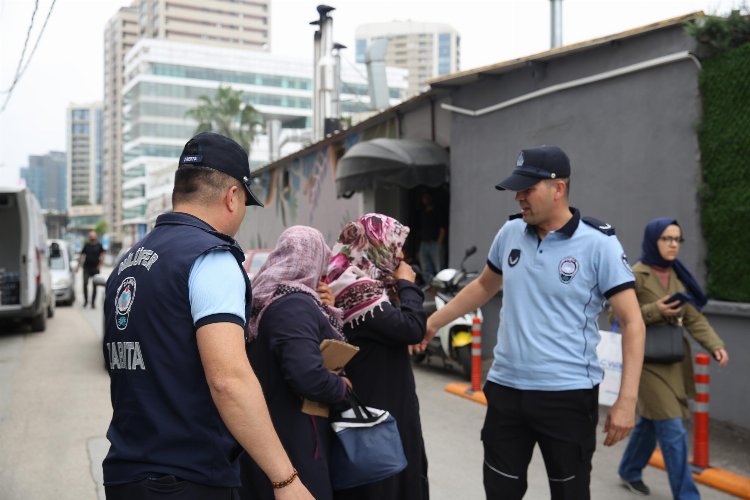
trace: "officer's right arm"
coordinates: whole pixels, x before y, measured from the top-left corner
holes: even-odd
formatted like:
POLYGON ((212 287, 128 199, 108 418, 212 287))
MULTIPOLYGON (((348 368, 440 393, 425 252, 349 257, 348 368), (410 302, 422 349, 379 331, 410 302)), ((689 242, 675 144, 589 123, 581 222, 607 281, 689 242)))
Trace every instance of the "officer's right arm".
MULTIPOLYGON (((233 323, 211 323, 197 329, 197 343, 201 359, 213 400, 227 428, 273 483, 283 481, 292 475, 293 467, 282 446, 271 421, 261 387, 250 365, 245 352, 244 332, 242 327, 233 323)), ((313 499, 300 480, 295 480, 288 486, 274 491, 277 499, 313 499)))
POLYGON ((424 350, 439 329, 453 320, 475 310, 486 303, 501 290, 503 281, 502 275, 493 270, 486 264, 480 276, 460 291, 458 295, 446 303, 444 307, 430 316, 427 321, 426 335, 416 350, 424 350))

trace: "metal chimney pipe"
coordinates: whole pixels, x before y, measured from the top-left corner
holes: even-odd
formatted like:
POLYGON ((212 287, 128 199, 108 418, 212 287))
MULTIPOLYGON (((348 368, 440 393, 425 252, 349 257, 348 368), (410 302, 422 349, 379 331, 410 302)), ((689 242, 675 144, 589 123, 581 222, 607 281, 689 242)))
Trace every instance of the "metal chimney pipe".
POLYGON ((385 59, 388 43, 386 37, 372 40, 366 51, 365 61, 367 69, 369 94, 370 98, 370 108, 376 110, 381 110, 387 108, 389 104, 389 92, 387 78, 385 59))
MULTIPOLYGON (((334 80, 334 62, 332 54, 333 48, 333 19, 327 14, 335 8, 324 5, 319 5, 317 9, 320 15, 320 29, 321 33, 320 48, 320 57, 319 57, 316 70, 319 83, 319 100, 320 110, 322 115, 319 119, 319 124, 325 131, 324 124, 326 119, 330 118, 334 118, 332 111, 332 103, 335 83, 334 80)), ((324 131, 321 138, 325 133, 324 131)))
MULTIPOLYGON (((322 125, 323 119, 321 113, 319 102, 319 92, 320 84, 317 69, 320 57, 321 49, 321 29, 315 30, 314 39, 313 79, 312 107, 313 113, 312 121, 313 141, 316 142, 322 138, 322 125)), ((314 21, 309 24, 320 26, 320 21, 314 21)))
POLYGON ((550 0, 550 45, 552 49, 562 45, 562 0, 550 0))
POLYGON ((341 57, 340 50, 347 48, 344 44, 334 43, 333 48, 334 72, 334 89, 332 97, 332 114, 331 118, 337 119, 341 119, 341 89, 342 85, 341 74, 341 57))
POLYGON ((267 121, 267 132, 269 140, 269 159, 271 163, 277 160, 281 157, 281 138, 282 124, 280 119, 273 118, 267 121))

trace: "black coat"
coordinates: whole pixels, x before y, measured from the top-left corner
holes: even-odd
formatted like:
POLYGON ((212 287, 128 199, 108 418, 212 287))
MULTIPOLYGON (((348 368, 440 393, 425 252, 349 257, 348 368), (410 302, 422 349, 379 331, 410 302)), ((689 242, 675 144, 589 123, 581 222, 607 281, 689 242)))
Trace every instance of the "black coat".
POLYGON ((366 406, 388 410, 396 419, 408 463, 407 468, 399 474, 372 484, 335 492, 335 500, 421 500, 428 499, 427 462, 421 428, 419 409, 408 346, 420 342, 425 335, 426 315, 423 309, 423 294, 419 287, 408 281, 400 280, 398 284, 400 302, 398 306, 386 304, 355 326, 346 325, 344 332, 350 343, 359 346, 360 350, 346 367, 346 374, 352 382, 354 391, 366 406))
MULTIPOLYGON (((302 397, 331 404, 345 400, 346 386, 340 377, 323 368, 319 345, 325 338, 336 338, 332 328, 312 298, 304 293, 292 293, 270 305, 261 318, 258 337, 248 344, 247 351, 252 366, 261 384, 275 429, 300 478, 317 500, 331 500, 332 494, 328 466, 328 457, 332 432, 327 418, 314 417, 301 412, 302 397)), ((241 459, 242 498, 246 500, 273 499, 273 492, 270 481, 248 455, 241 459)))

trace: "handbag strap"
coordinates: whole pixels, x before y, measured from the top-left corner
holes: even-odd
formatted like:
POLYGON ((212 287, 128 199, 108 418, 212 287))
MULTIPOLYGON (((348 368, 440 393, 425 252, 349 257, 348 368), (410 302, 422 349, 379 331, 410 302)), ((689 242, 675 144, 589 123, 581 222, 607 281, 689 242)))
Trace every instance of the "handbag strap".
POLYGON ((378 415, 371 412, 351 390, 347 395, 346 399, 355 415, 355 418, 347 418, 339 415, 338 417, 333 420, 344 423, 373 423, 382 417, 382 415, 378 415))

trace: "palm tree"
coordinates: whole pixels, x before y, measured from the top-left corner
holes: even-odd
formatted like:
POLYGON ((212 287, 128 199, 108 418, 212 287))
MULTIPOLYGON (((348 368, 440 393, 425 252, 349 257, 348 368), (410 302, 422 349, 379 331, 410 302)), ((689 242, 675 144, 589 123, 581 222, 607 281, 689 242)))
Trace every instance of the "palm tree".
POLYGON ((199 104, 186 112, 186 116, 192 118, 199 123, 194 133, 213 131, 231 138, 241 145, 249 153, 255 134, 255 126, 262 123, 262 118, 259 112, 251 105, 242 102, 242 90, 233 90, 230 86, 224 87, 220 86, 213 98, 205 95, 199 97, 199 104))

